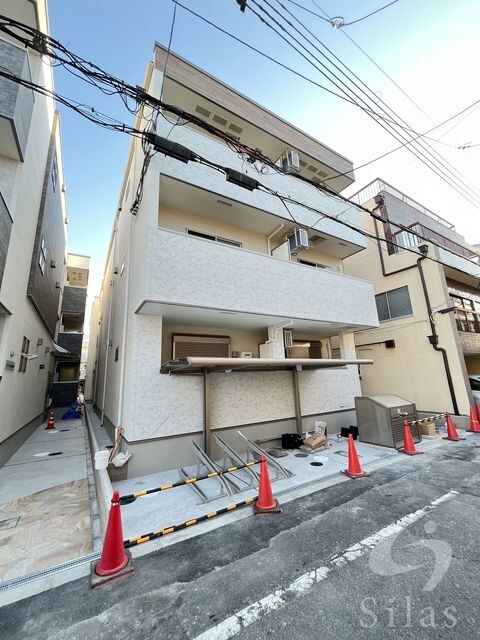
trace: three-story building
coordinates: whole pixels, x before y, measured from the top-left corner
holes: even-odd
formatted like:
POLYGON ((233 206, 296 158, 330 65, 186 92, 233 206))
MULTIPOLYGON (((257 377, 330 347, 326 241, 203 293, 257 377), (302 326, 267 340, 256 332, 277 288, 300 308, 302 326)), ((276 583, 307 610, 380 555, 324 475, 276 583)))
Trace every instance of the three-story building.
MULTIPOLYGON (((364 236, 340 222, 362 227, 358 207, 293 175, 285 175, 247 162, 220 139, 184 122, 173 123, 158 115, 155 134, 233 171, 227 176, 199 162, 185 163, 160 153, 153 156, 143 182, 143 198, 131 213, 145 161, 141 141, 132 140, 107 258, 99 306, 99 318, 91 328, 90 344, 99 343, 95 364, 95 403, 108 429, 122 425, 128 448, 133 451, 130 474, 168 468, 191 460, 191 440, 210 450, 210 431, 240 428, 252 438, 266 438, 310 426, 325 415, 331 428, 352 422, 353 398, 361 391, 352 332, 378 324, 371 283, 343 274, 342 260, 365 249, 364 236), (293 204, 286 205, 273 192, 287 195, 340 221, 293 204), (272 192, 246 188, 242 175, 257 180, 272 192), (337 337, 340 358, 332 358, 331 337, 337 337)), ((337 192, 353 182, 352 162, 173 53, 156 44, 154 62, 148 66, 144 90, 236 136, 242 143, 261 150, 269 159, 319 183, 328 177, 330 187, 337 192)), ((146 123, 139 116, 135 126, 142 129, 146 123)))
POLYGON ((378 178, 351 198, 383 218, 378 220, 365 213, 364 222, 367 231, 386 240, 369 242, 366 250, 344 261, 345 272, 367 278, 374 283, 380 327, 356 333, 355 340, 358 356, 374 358, 374 366, 362 369, 362 390, 365 395, 394 393, 416 403, 418 409, 436 413, 444 411, 468 415, 473 400, 469 375, 480 374, 480 253, 457 232, 452 224, 382 180, 378 178))

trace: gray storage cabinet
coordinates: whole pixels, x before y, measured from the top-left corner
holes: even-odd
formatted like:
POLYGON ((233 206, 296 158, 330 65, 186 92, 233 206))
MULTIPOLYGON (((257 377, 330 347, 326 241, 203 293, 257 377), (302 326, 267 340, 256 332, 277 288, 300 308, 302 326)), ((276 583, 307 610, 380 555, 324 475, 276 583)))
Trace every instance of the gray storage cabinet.
MULTIPOLYGON (((395 395, 386 394, 367 397, 355 397, 355 403, 359 440, 364 442, 398 449, 404 447, 403 436, 404 419, 410 422, 418 419, 415 404, 395 395)), ((419 443, 421 439, 420 431, 418 425, 410 425, 411 432, 415 443, 419 443)))

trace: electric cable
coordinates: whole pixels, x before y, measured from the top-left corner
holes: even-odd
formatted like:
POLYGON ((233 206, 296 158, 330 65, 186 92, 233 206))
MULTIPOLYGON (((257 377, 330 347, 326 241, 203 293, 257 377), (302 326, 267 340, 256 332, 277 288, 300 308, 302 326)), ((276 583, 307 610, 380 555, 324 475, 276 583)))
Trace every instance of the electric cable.
MULTIPOLYGON (((443 169, 449 171, 439 153, 432 149, 426 149, 422 140, 418 144, 420 148, 409 147, 409 151, 414 155, 463 197, 476 206, 480 204, 480 196, 468 185, 458 177, 453 177, 443 169), (424 152, 431 155, 432 150, 440 159, 427 157, 424 152), (478 202, 471 202, 477 198, 478 202), (440 164, 441 168, 436 163, 440 164)), ((346 65, 293 14, 284 5, 280 0, 275 1, 295 20, 359 82, 365 89, 361 87, 353 80, 334 62, 322 51, 284 15, 273 7, 269 0, 264 0, 265 4, 279 16, 315 49, 324 58, 364 95, 367 100, 373 100, 364 89, 370 92, 377 100, 376 94, 346 65)), ((255 5, 301 46, 320 64, 325 68, 325 64, 323 63, 301 43, 261 5, 255 0, 251 0, 255 5)), ((332 71, 328 70, 337 80, 360 100, 366 106, 365 100, 342 80, 332 71)), ((398 136, 406 142, 405 134, 395 130, 388 132, 399 141, 398 136)), ((381 103, 393 113, 396 118, 402 118, 381 99, 381 103)), ((390 115, 383 106, 379 105, 380 108, 386 115, 390 115)), ((390 127, 377 121, 383 128, 390 127)), ((251 5, 246 6, 252 10, 251 5)))

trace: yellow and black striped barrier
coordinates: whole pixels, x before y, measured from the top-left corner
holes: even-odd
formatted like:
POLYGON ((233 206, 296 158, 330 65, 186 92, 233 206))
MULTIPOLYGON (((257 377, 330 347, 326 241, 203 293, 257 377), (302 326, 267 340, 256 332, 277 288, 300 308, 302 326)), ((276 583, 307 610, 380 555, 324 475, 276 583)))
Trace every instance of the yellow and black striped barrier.
POLYGON ((443 418, 445 418, 445 413, 435 415, 431 416, 414 421, 409 422, 410 425, 421 424, 425 424, 429 422, 443 418))
POLYGON ((230 473, 259 464, 259 461, 252 461, 239 466, 235 466, 220 470, 216 472, 211 472, 201 476, 190 478, 173 483, 160 486, 155 488, 142 490, 131 494, 127 494, 120 497, 120 504, 123 505, 128 504, 140 497, 186 485, 192 484, 206 479, 220 476, 225 474, 230 473))
POLYGON ((127 548, 135 546, 155 539, 200 523, 215 517, 245 506, 252 504, 255 498, 248 498, 241 502, 234 504, 228 506, 209 513, 186 521, 185 522, 129 539, 124 541, 124 547, 127 548))

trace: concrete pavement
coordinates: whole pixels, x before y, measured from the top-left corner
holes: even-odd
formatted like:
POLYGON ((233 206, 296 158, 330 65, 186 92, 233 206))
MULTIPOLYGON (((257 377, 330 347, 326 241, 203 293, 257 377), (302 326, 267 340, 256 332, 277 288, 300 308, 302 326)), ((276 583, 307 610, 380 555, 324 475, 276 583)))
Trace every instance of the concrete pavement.
POLYGON ((88 579, 84 578, 0 609, 0 636, 15 639, 51 640, 196 638, 217 640, 221 638, 335 638, 355 635, 361 638, 453 638, 478 637, 478 517, 480 513, 480 453, 471 438, 461 443, 448 443, 424 456, 402 457, 398 464, 376 470, 372 476, 339 484, 285 504, 282 516, 251 517, 136 559, 137 576, 95 591, 90 590, 88 579), (363 540, 376 540, 374 547, 355 557, 347 551, 363 540), (326 578, 308 585, 303 577, 327 566, 326 578), (288 590, 298 577, 307 588, 288 590), (438 583, 429 591, 424 587, 441 573, 438 583), (235 615, 245 610, 261 612, 245 617, 235 615), (401 530, 391 529, 401 518, 405 525, 401 530), (381 532, 392 532, 385 547, 381 532), (274 597, 288 591, 288 598, 274 597), (347 556, 347 562, 331 560, 347 556))

